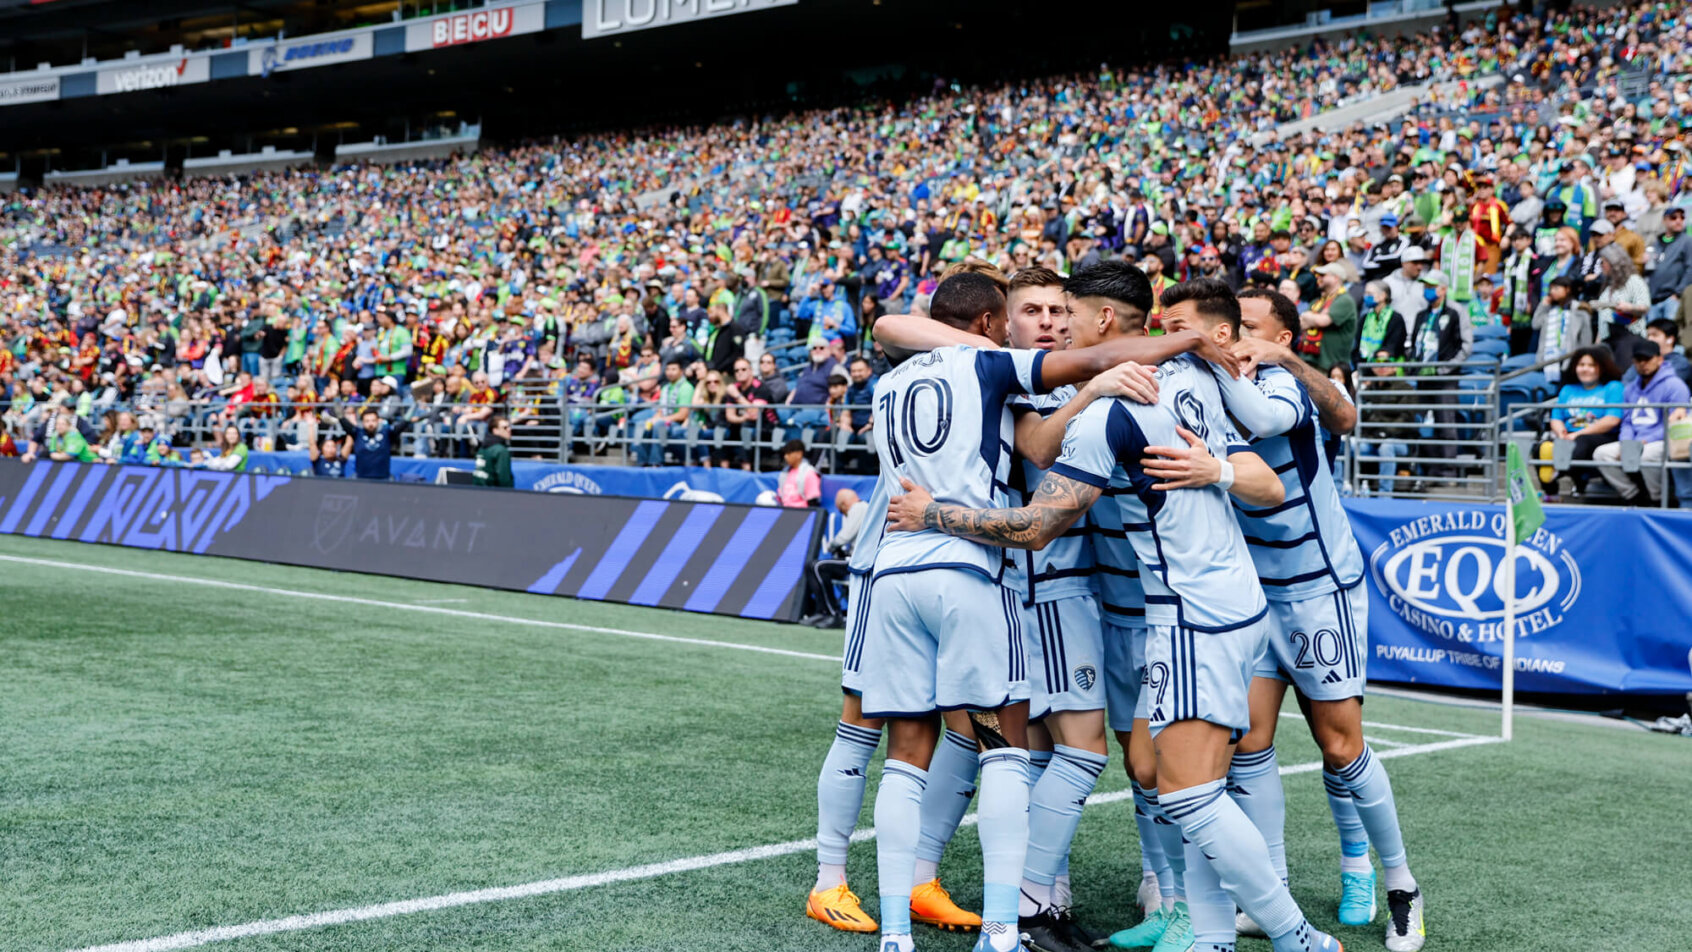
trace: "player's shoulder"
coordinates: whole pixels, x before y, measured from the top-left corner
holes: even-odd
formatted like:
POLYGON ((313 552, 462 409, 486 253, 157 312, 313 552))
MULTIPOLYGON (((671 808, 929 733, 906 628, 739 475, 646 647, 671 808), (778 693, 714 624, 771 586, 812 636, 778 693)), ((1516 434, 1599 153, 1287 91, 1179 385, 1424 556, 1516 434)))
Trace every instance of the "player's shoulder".
POLYGON ((1265 364, 1259 368, 1256 381, 1259 390, 1270 395, 1278 394, 1299 395, 1305 392, 1303 385, 1294 374, 1284 368, 1274 365, 1265 364))

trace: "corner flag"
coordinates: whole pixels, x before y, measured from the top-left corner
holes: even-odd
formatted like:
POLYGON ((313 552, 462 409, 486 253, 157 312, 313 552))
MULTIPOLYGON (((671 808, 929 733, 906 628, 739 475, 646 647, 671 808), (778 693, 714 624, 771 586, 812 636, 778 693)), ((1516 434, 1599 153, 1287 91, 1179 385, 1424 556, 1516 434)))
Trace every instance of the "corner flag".
POLYGON ((1510 443, 1507 449, 1506 478, 1508 498, 1514 529, 1514 542, 1519 543, 1532 535, 1544 523, 1545 518, 1539 494, 1533 486, 1529 473, 1516 444, 1510 443))

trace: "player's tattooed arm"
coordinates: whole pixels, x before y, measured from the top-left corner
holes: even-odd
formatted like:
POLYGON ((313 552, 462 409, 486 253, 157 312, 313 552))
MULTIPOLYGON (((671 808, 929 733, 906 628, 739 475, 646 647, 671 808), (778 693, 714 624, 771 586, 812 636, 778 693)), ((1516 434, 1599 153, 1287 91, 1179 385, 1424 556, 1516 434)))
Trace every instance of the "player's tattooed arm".
POLYGON ((1056 474, 1047 474, 1028 506, 1014 509, 974 509, 936 502, 926 491, 907 480, 901 480, 906 493, 889 500, 888 529, 895 531, 914 531, 932 529, 988 544, 1015 548, 1040 549, 1072 526, 1100 496, 1100 489, 1056 474))
POLYGON ((1307 363, 1287 347, 1256 339, 1244 339, 1235 343, 1232 349, 1248 372, 1258 364, 1273 364, 1291 373, 1304 387, 1317 411, 1321 426, 1330 433, 1338 435, 1350 434, 1356 425, 1356 408, 1341 392, 1337 383, 1307 363))

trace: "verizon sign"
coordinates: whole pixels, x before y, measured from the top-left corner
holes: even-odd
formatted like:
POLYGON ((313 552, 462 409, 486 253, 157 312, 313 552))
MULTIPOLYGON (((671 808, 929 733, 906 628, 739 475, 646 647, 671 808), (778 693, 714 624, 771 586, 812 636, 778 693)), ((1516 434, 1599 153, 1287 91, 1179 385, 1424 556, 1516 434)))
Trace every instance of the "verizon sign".
POLYGON ((545 24, 545 3, 528 3, 493 7, 466 12, 448 14, 407 24, 406 51, 413 52, 481 42, 487 40, 541 31, 545 24))
POLYGON ((796 4, 799 0, 583 0, 583 39, 687 23, 691 21, 796 4))
POLYGON ((203 83, 209 81, 209 58, 197 56, 99 70, 96 80, 96 92, 101 95, 163 88, 195 83, 203 83))

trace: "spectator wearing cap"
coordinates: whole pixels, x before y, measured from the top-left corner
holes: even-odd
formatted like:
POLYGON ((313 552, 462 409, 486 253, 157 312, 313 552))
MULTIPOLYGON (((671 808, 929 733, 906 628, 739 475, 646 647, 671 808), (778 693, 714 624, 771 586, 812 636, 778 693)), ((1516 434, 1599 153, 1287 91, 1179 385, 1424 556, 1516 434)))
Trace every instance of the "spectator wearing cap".
POLYGON ((789 439, 782 447, 783 468, 779 476, 777 496, 781 506, 789 508, 812 508, 820 506, 820 473, 806 460, 804 443, 797 439, 789 439))
POLYGON ((1391 306, 1407 324, 1414 326, 1420 316, 1428 307, 1421 278, 1426 268, 1426 253, 1417 245, 1407 245, 1401 254, 1399 268, 1383 280, 1390 293, 1391 306))
MULTIPOLYGON (((1411 362, 1425 365, 1415 371, 1420 377, 1417 388, 1428 396, 1427 402, 1440 405, 1433 413, 1435 425, 1433 437, 1440 442, 1430 448, 1432 455, 1450 460, 1459 452, 1456 443, 1460 436, 1455 396, 1456 380, 1446 378, 1462 373, 1473 348, 1473 329, 1470 321, 1451 306, 1447 299, 1448 279, 1441 271, 1433 270, 1421 275, 1425 308, 1416 320, 1411 333, 1407 356, 1411 362)), ((1432 475, 1446 478, 1454 471, 1448 464, 1436 468, 1432 475)))
POLYGON ((827 414, 821 409, 816 409, 826 402, 828 395, 828 379, 839 362, 830 354, 830 343, 828 338, 810 343, 809 362, 797 377, 786 401, 792 408, 781 415, 783 426, 820 429, 827 427, 827 414))
MULTIPOLYGON (((1389 212, 1380 217, 1381 239, 1369 248, 1363 258, 1361 270, 1366 281, 1382 280, 1399 268, 1401 257, 1406 247, 1406 241, 1399 232, 1400 219, 1397 215, 1389 212)), ((1356 230, 1356 238, 1350 239, 1366 238, 1366 231, 1360 225, 1356 230)))
POLYGON ((488 437, 478 449, 473 479, 474 485, 510 488, 514 487, 511 463, 511 453, 509 443, 511 436, 511 423, 505 416, 495 416, 490 420, 488 437))
MULTIPOLYGON (((1681 295, 1692 283, 1692 238, 1686 233, 1686 209, 1681 206, 1672 206, 1664 210, 1662 217, 1664 232, 1647 248, 1647 260, 1655 264, 1648 281, 1652 307, 1648 314, 1649 319, 1675 319, 1681 311, 1681 295)), ((1692 322, 1682 322, 1691 327, 1692 322)))
POLYGON ((1564 221, 1582 234, 1583 238, 1594 221, 1598 219, 1597 188, 1588 180, 1593 164, 1591 157, 1583 154, 1564 162, 1559 172, 1558 184, 1547 194, 1548 203, 1553 198, 1564 206, 1564 221))
POLYGON ((1331 262, 1317 267, 1314 272, 1318 283, 1318 294, 1308 309, 1300 315, 1302 332, 1297 342, 1297 350, 1304 360, 1325 374, 1336 368, 1350 365, 1357 329, 1357 307, 1352 297, 1347 293, 1346 280, 1350 270, 1341 262, 1331 262))
POLYGON ((801 304, 799 319, 801 325, 808 327, 807 338, 809 344, 813 346, 830 335, 855 338, 857 333, 856 319, 848 302, 842 296, 838 296, 835 281, 825 276, 819 284, 817 297, 809 299, 801 304))
MULTIPOLYGON (((1662 461, 1666 443, 1666 421, 1671 415, 1670 409, 1649 404, 1688 404, 1689 398, 1688 385, 1665 366, 1663 355, 1654 342, 1642 340, 1633 347, 1632 362, 1637 374, 1624 389, 1624 402, 1631 405, 1621 423, 1620 442, 1599 446, 1592 456, 1599 464, 1599 472, 1627 502, 1638 501, 1640 494, 1639 483, 1622 469, 1620 462, 1623 444, 1631 440, 1641 444, 1639 479, 1649 500, 1654 503, 1662 499, 1662 461)), ((1680 419, 1685 413, 1684 406, 1674 408, 1674 419, 1680 419)), ((1676 475, 1676 486, 1680 489, 1682 477, 1676 475)))
POLYGON ((1603 212, 1604 218, 1612 227, 1612 240, 1619 246, 1633 259, 1635 270, 1640 273, 1645 271, 1646 247, 1644 239, 1629 226, 1629 217, 1624 205, 1620 200, 1612 199, 1605 203, 1603 212))
MULTIPOLYGON (((1654 320, 1645 329, 1644 338, 1657 346, 1664 359, 1665 366, 1683 381, 1692 386, 1692 362, 1685 356, 1684 349, 1678 345, 1676 338, 1678 329, 1672 321, 1664 320, 1654 320)), ((1624 383, 1629 382, 1637 377, 1637 370, 1631 367, 1622 379, 1624 383)))

